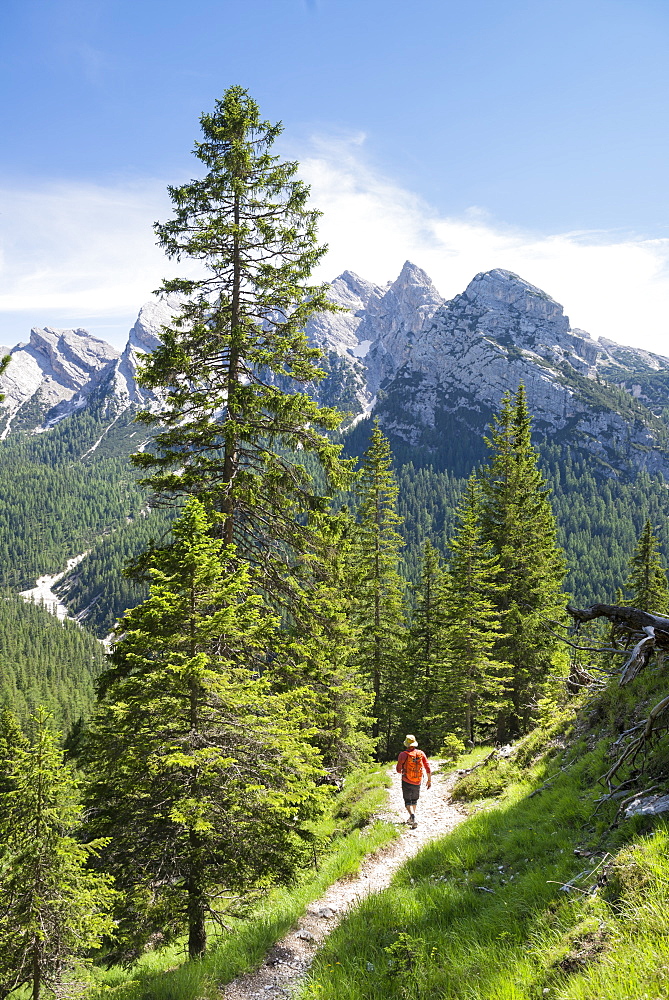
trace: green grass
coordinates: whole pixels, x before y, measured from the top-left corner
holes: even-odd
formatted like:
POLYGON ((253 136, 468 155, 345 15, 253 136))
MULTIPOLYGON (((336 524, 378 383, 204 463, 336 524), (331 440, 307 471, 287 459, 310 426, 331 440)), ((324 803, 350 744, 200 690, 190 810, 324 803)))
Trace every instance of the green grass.
POLYGON ((149 952, 132 968, 92 969, 89 996, 95 1000, 201 1000, 219 997, 219 987, 259 964, 267 950, 293 926, 311 902, 320 897, 333 882, 356 871, 365 857, 397 836, 397 830, 389 823, 372 821, 374 814, 385 805, 390 782, 385 768, 376 765, 359 769, 347 778, 343 791, 334 796, 331 812, 314 828, 323 847, 317 868, 306 874, 293 886, 274 889, 245 919, 236 922, 234 930, 225 934, 200 962, 187 962, 183 940, 157 951, 149 952))
MULTIPOLYGON (((611 828, 617 804, 609 802, 595 813, 595 799, 603 793, 596 780, 606 770, 609 739, 599 738, 604 730, 581 722, 575 738, 573 711, 564 710, 521 743, 511 759, 487 764, 460 780, 462 797, 480 804, 494 786, 499 797, 465 821, 447 837, 427 846, 397 873, 389 890, 368 898, 334 930, 319 953, 300 995, 301 1000, 451 1000, 652 1000, 669 995, 669 833, 665 822, 634 818, 611 828)), ((606 693, 598 710, 608 718, 616 694, 606 693)), ((620 713, 626 715, 631 696, 625 692, 620 713)), ((636 696, 643 695, 647 681, 638 686, 636 696)), ((590 724, 596 715, 589 706, 590 724)))

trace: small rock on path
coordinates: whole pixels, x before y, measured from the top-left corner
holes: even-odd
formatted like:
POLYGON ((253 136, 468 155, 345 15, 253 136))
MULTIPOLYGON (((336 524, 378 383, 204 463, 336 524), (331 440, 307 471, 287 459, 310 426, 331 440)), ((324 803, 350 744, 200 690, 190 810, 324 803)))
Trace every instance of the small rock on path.
POLYGON ((406 826, 407 813, 402 798, 400 780, 393 766, 388 772, 394 780, 386 809, 377 818, 404 826, 405 830, 401 837, 364 860, 358 873, 335 882, 321 898, 311 904, 295 928, 271 948, 259 968, 236 979, 221 989, 222 1000, 249 1000, 262 997, 272 1000, 289 997, 307 970, 320 944, 330 933, 348 909, 370 894, 387 888, 395 871, 427 843, 449 832, 466 817, 451 804, 450 794, 456 775, 434 775, 431 789, 422 788, 417 813, 418 826, 414 831, 406 826))

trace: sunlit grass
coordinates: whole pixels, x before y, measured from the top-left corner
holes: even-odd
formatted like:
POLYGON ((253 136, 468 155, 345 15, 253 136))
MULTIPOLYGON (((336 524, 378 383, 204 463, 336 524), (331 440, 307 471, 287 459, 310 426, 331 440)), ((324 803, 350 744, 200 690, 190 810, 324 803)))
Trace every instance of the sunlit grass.
MULTIPOLYGON (((595 781, 604 769, 605 742, 588 748, 582 739, 565 752, 556 751, 560 725, 571 728, 565 716, 533 737, 516 760, 482 766, 469 776, 466 799, 475 801, 496 783, 499 796, 485 811, 477 812, 446 837, 427 846, 397 873, 389 889, 365 900, 335 929, 317 956, 299 997, 323 1000, 561 1000, 651 1000, 669 995, 669 868, 667 827, 664 823, 633 820, 609 829, 617 806, 609 803, 594 814, 594 800, 602 793, 595 781)), ((471 757, 457 766, 472 767, 471 757)))
POLYGON ((329 846, 321 854, 317 868, 306 874, 293 886, 274 889, 245 919, 237 922, 232 932, 226 933, 201 961, 187 962, 185 940, 146 954, 130 969, 115 967, 109 970, 93 969, 89 995, 94 1000, 204 1000, 218 997, 220 986, 257 965, 268 949, 294 925, 309 904, 320 896, 333 882, 356 871, 365 857, 398 835, 392 824, 369 821, 386 804, 389 781, 384 766, 362 768, 349 777, 342 792, 334 798, 332 811, 320 821, 313 832, 329 846))

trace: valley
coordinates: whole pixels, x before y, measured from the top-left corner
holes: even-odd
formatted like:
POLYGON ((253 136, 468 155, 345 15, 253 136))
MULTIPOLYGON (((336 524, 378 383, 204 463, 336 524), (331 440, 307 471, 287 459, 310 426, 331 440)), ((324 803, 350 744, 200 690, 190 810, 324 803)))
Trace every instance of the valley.
MULTIPOLYGON (((630 554, 646 515, 656 524, 662 551, 669 555, 669 456, 665 418, 669 410, 669 360, 571 330, 561 305, 508 271, 478 275, 462 295, 444 303, 426 274, 407 262, 397 280, 382 288, 346 271, 332 283, 329 295, 345 312, 316 314, 306 326, 310 343, 324 352, 325 379, 310 389, 322 403, 339 405, 351 414, 343 438, 345 453, 358 458, 368 445, 372 417, 378 417, 392 444, 400 487, 404 571, 410 582, 418 579, 421 546, 425 538, 446 552, 465 478, 486 457, 482 437, 503 392, 524 382, 534 420, 533 430, 569 564, 567 590, 579 600, 612 599, 625 578, 630 554)), ((121 353, 82 331, 33 330, 27 343, 16 346, 0 387, 6 395, 0 461, 0 581, 13 592, 38 594, 38 577, 52 586, 60 617, 66 613, 99 638, 108 636, 117 617, 144 597, 147 589, 122 575, 125 566, 151 543, 168 538, 172 514, 165 508, 151 509, 127 457, 147 444, 148 430, 133 420, 140 408, 157 405, 150 392, 138 386, 137 373, 141 359, 159 343, 161 324, 168 323, 177 302, 156 300, 143 306, 121 353)), ((43 590, 46 610, 53 599, 43 590)))

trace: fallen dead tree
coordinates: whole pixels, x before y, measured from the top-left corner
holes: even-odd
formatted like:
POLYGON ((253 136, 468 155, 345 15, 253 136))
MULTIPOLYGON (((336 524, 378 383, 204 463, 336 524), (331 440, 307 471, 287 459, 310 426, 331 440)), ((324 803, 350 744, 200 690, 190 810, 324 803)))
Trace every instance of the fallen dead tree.
MULTIPOLYGON (((607 619, 615 628, 617 635, 626 637, 631 649, 627 650, 628 655, 620 670, 619 685, 625 686, 635 679, 646 667, 655 653, 661 662, 669 648, 669 618, 653 614, 633 608, 617 605, 596 604, 583 610, 568 606, 567 610, 573 619, 577 632, 581 624, 601 618, 607 619)), ((669 696, 665 696, 650 711, 647 718, 622 734, 612 746, 618 749, 627 737, 633 737, 617 758, 603 778, 609 789, 607 799, 617 798, 624 785, 630 784, 629 779, 618 786, 614 785, 614 779, 624 764, 634 767, 640 754, 645 754, 653 737, 658 736, 661 731, 666 731, 669 727, 660 723, 661 718, 669 709, 669 696)))

